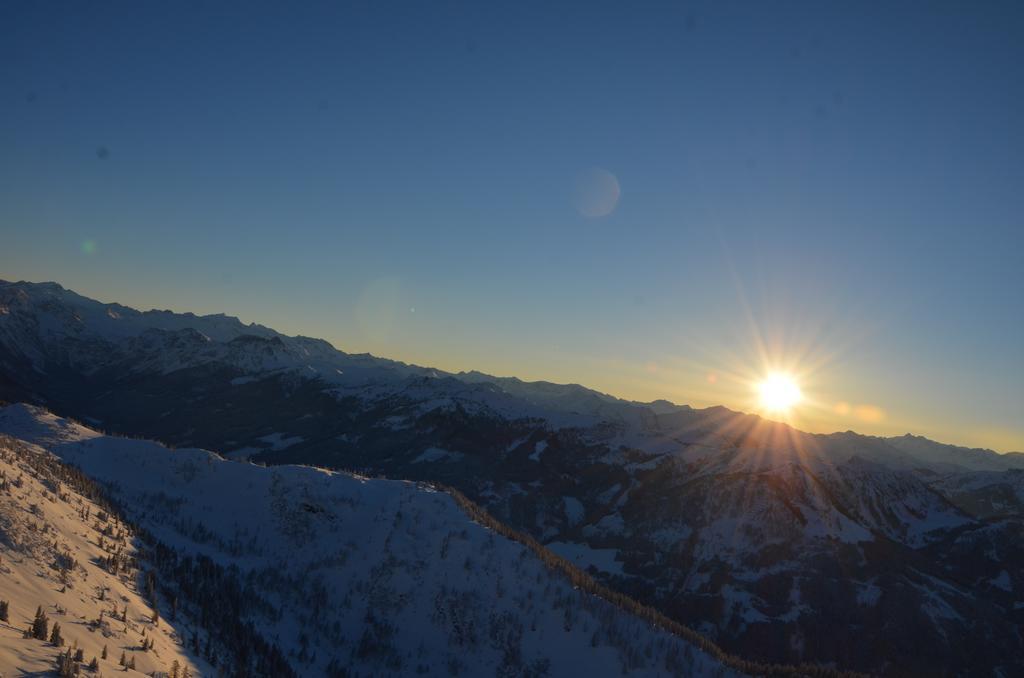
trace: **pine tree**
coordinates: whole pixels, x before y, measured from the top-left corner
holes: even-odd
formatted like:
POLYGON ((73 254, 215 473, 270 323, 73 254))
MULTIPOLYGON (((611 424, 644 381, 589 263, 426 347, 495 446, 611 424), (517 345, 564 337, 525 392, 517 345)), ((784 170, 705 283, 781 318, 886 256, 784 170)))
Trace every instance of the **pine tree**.
POLYGON ((99 668, 99 663, 98 659, 94 656, 90 662, 88 666, 89 670, 94 673, 98 672, 99 668))
POLYGON ((126 658, 125 653, 126 652, 122 651, 119 661, 119 663, 122 667, 126 666, 126 658))
POLYGON ((56 621, 53 626, 52 631, 49 638, 49 642, 55 646, 59 647, 63 646, 64 642, 60 630, 60 624, 56 621))
POLYGON ((179 676, 180 666, 178 660, 174 660, 171 665, 170 670, 169 678, 180 678, 179 676))
POLYGON ((104 645, 102 649, 101 656, 102 659, 105 660, 108 658, 108 652, 107 645, 104 645))
POLYGON ((72 660, 70 648, 66 653, 57 654, 57 673, 60 678, 73 678, 76 666, 72 660))
POLYGON ((7 622, 9 621, 9 602, 5 600, 0 600, 0 621, 7 622))
POLYGON ((48 636, 49 624, 47 616, 40 605, 37 609, 35 617, 31 628, 32 630, 32 637, 39 640, 46 640, 48 636))

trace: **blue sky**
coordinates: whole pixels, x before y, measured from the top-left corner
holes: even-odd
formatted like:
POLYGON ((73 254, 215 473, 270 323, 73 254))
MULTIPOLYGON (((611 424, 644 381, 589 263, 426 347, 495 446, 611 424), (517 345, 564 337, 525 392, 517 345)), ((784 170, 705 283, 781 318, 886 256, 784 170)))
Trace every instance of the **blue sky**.
POLYGON ((751 383, 773 365, 799 373, 809 401, 792 420, 807 430, 911 431, 954 442, 1024 450, 1024 160, 1024 11, 1015 3, 579 3, 128 3, 10 2, 0 12, 0 277, 56 281, 91 296, 141 307, 230 313, 286 331, 325 337, 344 350, 365 351, 418 363, 585 384, 626 397, 752 408, 751 383), (595 167, 615 177, 621 192, 609 215, 582 214, 575 190, 595 167))

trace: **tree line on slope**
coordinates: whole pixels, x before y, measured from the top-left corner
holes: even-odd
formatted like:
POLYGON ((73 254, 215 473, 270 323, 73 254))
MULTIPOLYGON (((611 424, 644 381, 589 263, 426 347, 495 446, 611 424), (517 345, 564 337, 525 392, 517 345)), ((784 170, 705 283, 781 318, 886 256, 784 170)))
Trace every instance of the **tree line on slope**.
POLYGON ((454 487, 430 482, 431 487, 446 492, 471 519, 505 537, 523 545, 536 555, 546 566, 566 577, 576 588, 603 599, 617 607, 679 637, 700 649, 726 666, 747 674, 775 678, 864 678, 863 674, 812 664, 791 665, 769 664, 747 660, 727 653, 703 635, 626 595, 606 587, 572 563, 547 549, 531 536, 510 527, 497 519, 454 487))
MULTIPOLYGON (((197 609, 198 626, 206 635, 206 644, 201 644, 198 630, 192 632, 189 645, 195 656, 203 656, 224 675, 233 678, 297 678, 278 646, 267 642, 252 624, 243 620, 247 607, 253 604, 254 592, 240 588, 236 570, 229 570, 206 558, 182 557, 152 534, 127 520, 117 501, 102 486, 79 469, 48 453, 37 453, 16 439, 0 434, 0 450, 6 461, 13 461, 13 454, 28 464, 37 477, 59 497, 68 497, 61 489, 62 483, 99 507, 96 529, 102 537, 113 537, 105 549, 112 554, 98 563, 113 574, 124 573, 134 576, 152 609, 151 623, 159 623, 160 596, 169 603, 173 617, 177 616, 179 596, 197 609), (130 557, 122 546, 134 535, 139 554, 130 557), (155 568, 142 573, 138 565, 149 562, 155 568), (107 521, 115 516, 121 527, 112 528, 107 521)), ((51 628, 42 606, 23 636, 50 642, 60 648, 64 643, 58 624, 51 628)), ((59 675, 78 675, 83 661, 76 652, 58 654, 56 667, 59 675)), ((134 657, 121 655, 120 666, 134 668, 134 657)), ((176 672, 172 663, 170 675, 186 678, 185 669, 179 665, 176 672)), ((125 620, 125 612, 107 615, 125 620)), ((9 603, 0 607, 9 615, 9 603)), ((100 620, 107 611, 100 609, 100 620)), ((104 599, 102 590, 97 602, 104 599)))

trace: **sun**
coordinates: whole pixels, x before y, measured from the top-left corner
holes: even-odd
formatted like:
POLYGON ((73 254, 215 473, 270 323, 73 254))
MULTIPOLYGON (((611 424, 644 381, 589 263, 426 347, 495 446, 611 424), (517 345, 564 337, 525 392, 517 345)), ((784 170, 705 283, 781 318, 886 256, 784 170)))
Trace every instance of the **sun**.
POLYGON ((802 399, 802 393, 795 379, 790 375, 783 373, 771 373, 758 386, 758 391, 762 408, 769 412, 785 414, 791 411, 802 399))

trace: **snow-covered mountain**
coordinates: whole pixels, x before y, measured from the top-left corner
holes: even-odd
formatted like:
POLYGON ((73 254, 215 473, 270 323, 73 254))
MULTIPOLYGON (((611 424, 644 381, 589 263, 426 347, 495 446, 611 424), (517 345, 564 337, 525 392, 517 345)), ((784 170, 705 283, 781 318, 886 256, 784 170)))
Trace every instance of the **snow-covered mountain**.
POLYGON ((589 592, 531 549, 471 520, 451 495, 409 482, 376 480, 301 466, 264 467, 227 461, 213 453, 196 449, 171 450, 152 442, 105 436, 37 408, 13 404, 0 411, 0 468, 6 481, 0 494, 1 550, 6 567, 0 593, 15 615, 0 632, 0 669, 25 671, 51 669, 62 649, 21 635, 37 605, 62 626, 65 642, 84 649, 85 662, 109 648, 101 669, 113 672, 122 651, 134 659, 138 672, 167 671, 174 660, 195 675, 215 675, 214 663, 227 675, 249 675, 211 605, 238 608, 238 617, 286 663, 269 674, 249 666, 258 675, 492 675, 641 675, 734 676, 742 674, 686 640, 589 592), (60 480, 72 475, 50 455, 98 482, 144 536, 134 536, 119 519, 60 480), (104 563, 116 549, 131 564, 117 577, 104 563), (140 573, 153 573, 156 594, 144 595, 140 573), (50 570, 50 562, 75 563, 69 568, 50 570), (152 600, 164 621, 153 624, 152 600), (117 608, 104 619, 101 612, 112 605, 117 608))
POLYGON ((824 662, 874 673, 960 675, 1024 672, 1023 609, 1015 604, 1024 588, 1019 482, 1024 456, 958 448, 914 437, 887 439, 849 433, 811 434, 720 407, 698 410, 661 401, 646 404, 625 401, 581 387, 492 377, 476 372, 452 374, 363 355, 347 355, 318 340, 283 335, 229 318, 138 312, 84 299, 52 284, 0 283, 0 399, 35 402, 109 430, 276 464, 301 463, 453 485, 503 522, 528 533, 605 583, 712 637, 727 650, 768 662, 824 662))
POLYGON ((922 464, 933 468, 937 467, 952 471, 959 471, 965 468, 976 471, 1003 471, 1011 468, 1024 469, 1024 455, 1018 453, 1000 454, 988 449, 964 447, 939 443, 920 436, 908 435, 897 437, 887 438, 886 442, 891 446, 914 457, 922 464))
POLYGON ((124 672, 132 676, 167 673, 176 662, 181 675, 209 675, 211 666, 199 657, 191 657, 182 644, 187 638, 180 624, 154 622, 153 611, 135 577, 135 563, 140 554, 133 531, 80 478, 49 455, 40 454, 10 438, 0 435, 0 670, 0 675, 55 675, 60 662, 70 650, 70 660, 83 667, 94 666, 97 673, 124 672), (23 637, 35 624, 38 637, 23 637))
POLYGON ((22 371, 26 388, 56 363, 89 377, 111 371, 137 375, 170 374, 185 369, 212 366, 237 370, 247 379, 287 374, 302 379, 315 378, 333 386, 339 395, 378 393, 383 384, 388 391, 400 383, 403 388, 417 388, 417 382, 424 380, 448 402, 464 401, 511 416, 564 414, 567 419, 639 416, 637 405, 574 385, 522 382, 515 378, 500 379, 474 372, 455 374, 361 354, 346 354, 323 340, 288 336, 256 324, 245 325, 236 318, 220 314, 200 316, 153 310, 140 312, 115 303, 106 304, 81 296, 54 283, 0 282, 0 343, 8 369, 22 371))

